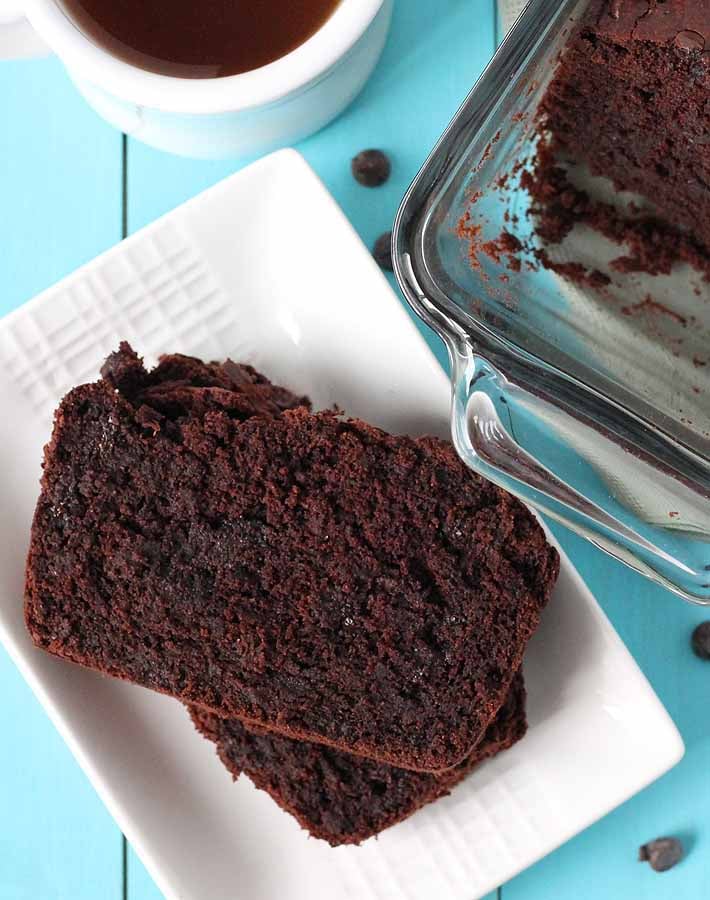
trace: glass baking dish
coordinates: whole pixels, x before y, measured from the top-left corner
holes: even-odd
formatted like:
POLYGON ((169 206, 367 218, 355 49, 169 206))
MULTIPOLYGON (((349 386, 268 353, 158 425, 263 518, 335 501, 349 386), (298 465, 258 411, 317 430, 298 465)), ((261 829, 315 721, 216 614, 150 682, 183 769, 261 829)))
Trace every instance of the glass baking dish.
MULTIPOLYGON (((399 209, 393 237, 395 271, 403 291, 416 312, 445 339, 451 361, 453 390, 452 431, 456 448, 468 465, 654 580, 696 603, 710 605, 710 366, 705 364, 710 348, 710 286, 688 267, 675 267, 670 276, 616 275, 602 295, 597 287, 581 286, 523 257, 514 267, 505 253, 477 254, 472 266, 472 234, 479 245, 508 231, 518 243, 534 249, 539 244, 528 209, 529 196, 520 186, 520 173, 534 153, 540 135, 535 113, 569 37, 587 5, 587 0, 531 0, 422 168, 399 209)), ((554 249, 563 262, 581 254, 590 267, 604 271, 610 249, 592 235, 572 233, 571 244, 554 249)), ((600 178, 594 190, 608 191, 600 178)))

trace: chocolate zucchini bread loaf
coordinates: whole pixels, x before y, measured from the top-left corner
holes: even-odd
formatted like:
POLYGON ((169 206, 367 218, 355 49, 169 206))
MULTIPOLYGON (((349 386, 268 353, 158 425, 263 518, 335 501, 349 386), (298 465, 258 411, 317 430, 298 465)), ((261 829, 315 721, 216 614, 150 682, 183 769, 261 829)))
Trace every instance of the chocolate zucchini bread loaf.
POLYGON ((216 745, 218 756, 236 780, 244 772, 259 789, 268 792, 278 805, 295 817, 304 829, 333 845, 359 843, 407 817, 426 804, 444 796, 480 762, 510 747, 524 736, 527 727, 525 715, 525 691, 522 673, 514 679, 508 698, 480 742, 459 765, 440 774, 413 772, 351 755, 320 744, 297 741, 248 726, 235 719, 224 719, 193 706, 188 709, 198 730, 216 745))
POLYGON ((651 200, 658 216, 671 225, 689 233, 698 246, 710 253, 710 2, 706 0, 592 0, 577 31, 564 52, 542 104, 543 119, 555 153, 588 164, 592 174, 610 177, 618 190, 633 191, 651 200))
POLYGON ((125 344, 107 361, 101 381, 73 389, 61 403, 46 451, 41 493, 33 523, 26 579, 26 622, 35 644, 58 656, 291 737, 315 741, 406 768, 435 771, 458 764, 479 741, 503 702, 557 576, 558 558, 534 517, 514 498, 467 470, 448 443, 431 438, 394 437, 357 420, 346 421, 333 412, 312 414, 291 392, 273 386, 248 367, 168 357, 150 374, 125 344))

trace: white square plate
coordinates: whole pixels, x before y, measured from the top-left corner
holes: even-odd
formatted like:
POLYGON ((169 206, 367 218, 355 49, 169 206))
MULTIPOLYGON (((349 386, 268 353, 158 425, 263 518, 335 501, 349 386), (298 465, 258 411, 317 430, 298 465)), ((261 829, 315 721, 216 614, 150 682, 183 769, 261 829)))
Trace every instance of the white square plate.
POLYGON ((273 379, 310 395, 320 408, 337 402, 348 412, 400 433, 448 433, 449 383, 374 262, 318 179, 296 153, 284 150, 236 174, 114 248, 0 322, 0 421, 11 424, 0 443, 0 636, 117 821, 167 897, 194 900, 432 899, 469 900, 504 882, 661 775, 683 756, 680 736, 644 678, 568 560, 563 557, 561 579, 526 659, 530 729, 522 743, 479 768, 455 793, 358 848, 332 849, 308 836, 244 777, 235 785, 216 758, 213 746, 197 735, 180 704, 143 689, 112 681, 50 657, 31 647, 22 620, 23 563, 38 486, 42 445, 48 438, 53 407, 72 385, 95 378, 103 358, 125 337, 152 364, 160 352, 180 351, 211 359, 228 357, 253 363, 273 379))

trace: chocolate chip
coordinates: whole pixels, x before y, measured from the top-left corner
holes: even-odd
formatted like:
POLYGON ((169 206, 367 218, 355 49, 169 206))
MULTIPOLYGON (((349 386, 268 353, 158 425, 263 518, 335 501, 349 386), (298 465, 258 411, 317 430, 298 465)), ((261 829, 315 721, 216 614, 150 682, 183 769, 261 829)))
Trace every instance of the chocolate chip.
POLYGON ((654 871, 662 872, 674 867, 683 857, 683 848, 681 843, 677 838, 669 837, 662 837, 643 845, 639 849, 639 861, 648 862, 654 871))
POLYGON ((351 170, 354 177, 361 185, 368 187, 375 187, 380 186, 388 180, 391 170, 391 164, 389 158, 383 151, 376 149, 368 149, 360 152, 351 160, 351 170))
POLYGON ((677 48, 687 51, 692 51, 694 50, 703 51, 705 44, 705 38, 698 32, 691 30, 684 30, 677 33, 674 39, 674 43, 677 48))
POLYGON ((392 249, 392 233, 390 231, 381 235, 375 242, 373 249, 373 257, 381 268, 389 271, 393 271, 392 249))
POLYGON ((692 648, 695 655, 704 660, 710 660, 710 621, 705 621, 697 626, 692 633, 691 642, 692 648))

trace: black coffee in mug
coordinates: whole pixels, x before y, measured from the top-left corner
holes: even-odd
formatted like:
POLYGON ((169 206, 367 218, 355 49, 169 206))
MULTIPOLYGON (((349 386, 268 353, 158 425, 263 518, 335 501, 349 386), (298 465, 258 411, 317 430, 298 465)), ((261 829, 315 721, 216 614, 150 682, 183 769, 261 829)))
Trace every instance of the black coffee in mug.
POLYGON ((86 36, 118 58, 152 72, 189 78, 210 78, 227 76, 253 70, 276 60, 298 47, 321 27, 339 4, 340 0, 62 0, 71 18, 86 36))

